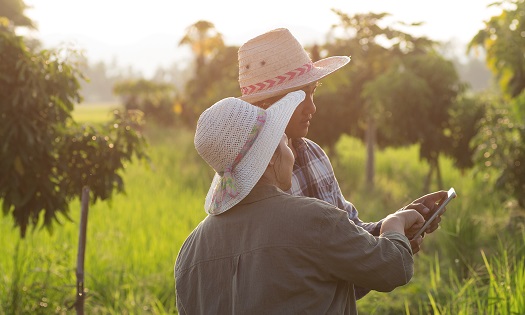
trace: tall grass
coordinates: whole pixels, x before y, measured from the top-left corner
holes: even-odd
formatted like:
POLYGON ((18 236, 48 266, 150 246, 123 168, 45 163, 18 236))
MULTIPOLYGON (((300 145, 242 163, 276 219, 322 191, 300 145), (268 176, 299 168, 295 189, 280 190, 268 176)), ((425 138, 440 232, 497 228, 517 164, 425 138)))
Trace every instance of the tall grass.
MULTIPOLYGON (((513 202, 502 202, 503 198, 491 189, 492 185, 473 171, 458 171, 450 159, 441 156, 440 163, 445 187, 437 187, 434 182, 433 190, 455 187, 458 197, 448 206, 440 227, 437 231, 425 237, 421 250, 415 257, 415 275, 410 284, 386 294, 373 292, 358 301, 359 314, 525 314, 522 296, 525 284, 523 279, 524 243, 524 227, 518 223, 521 219, 511 216, 516 210, 513 202), (494 276, 487 281, 486 273, 491 269, 494 276), (498 285, 506 286, 508 290, 495 290, 498 285), (511 303, 507 300, 512 300, 512 307, 506 307, 511 303)), ((348 199, 354 203, 364 221, 378 220, 427 192, 423 191, 424 181, 429 166, 419 159, 419 148, 414 146, 398 149, 388 149, 376 152, 376 189, 372 192, 366 190, 364 175, 366 149, 360 141, 344 135, 338 142, 333 160, 334 169, 343 191, 348 199)))
MULTIPOLYGON (((90 207, 87 236, 85 287, 87 291, 85 306, 86 314, 176 314, 173 267, 178 251, 187 235, 204 217, 203 203, 212 175, 211 169, 197 155, 193 146, 193 131, 157 128, 148 125, 145 130, 150 146, 151 164, 134 162, 127 166, 124 176, 127 195, 115 195, 111 203, 98 203, 90 207)), ((420 252, 416 256, 416 273, 410 284, 388 293, 373 292, 357 302, 360 314, 469 314, 479 312, 490 314, 524 314, 524 234, 522 226, 510 225, 510 210, 480 177, 470 171, 462 174, 453 167, 450 160, 442 157, 441 162, 445 190, 454 185, 459 195, 448 207, 439 230, 426 236, 420 252)), ((80 210, 80 202, 71 203, 71 222, 64 218, 52 235, 37 229, 20 241, 10 217, 0 218, 0 314, 70 314, 75 297, 75 270, 80 210)), ((364 183, 365 150, 359 140, 342 136, 332 157, 336 174, 346 197, 356 205, 362 220, 375 221, 398 209, 421 195, 428 166, 419 160, 417 146, 377 152, 376 191, 367 192, 364 183)), ((93 111, 75 111, 77 120, 99 122, 109 119, 109 108, 95 107, 93 111)))
MULTIPOLYGON (((177 253, 185 238, 204 216, 203 203, 211 176, 209 168, 197 155, 193 147, 193 132, 181 130, 159 130, 149 127, 146 137, 152 137, 150 150, 151 164, 136 163, 127 166, 124 176, 126 195, 116 195, 110 203, 98 203, 91 206, 89 212, 85 266, 85 286, 87 293, 85 308, 87 314, 135 314, 139 313, 176 314, 175 304, 173 267, 177 253)), ((72 308, 75 296, 75 271, 80 211, 80 203, 76 200, 71 206, 71 222, 62 217, 63 225, 55 227, 53 236, 43 230, 30 232, 24 240, 19 240, 18 231, 13 229, 11 217, 1 217, 0 224, 2 234, 0 241, 0 314, 40 314, 63 313, 72 308)))
MULTIPOLYGON (((479 255, 483 261, 483 266, 479 268, 471 268, 469 276, 462 279, 458 278, 456 273, 451 272, 448 281, 438 276, 433 277, 429 284, 428 296, 430 304, 428 308, 428 313, 439 314, 485 314, 489 315, 510 314, 522 314, 525 310, 525 263, 523 242, 525 238, 525 233, 522 229, 519 239, 508 240, 500 242, 492 257, 488 257, 483 249, 479 250, 479 255)), ((433 264, 435 274, 439 274, 439 261, 437 258, 433 264)))

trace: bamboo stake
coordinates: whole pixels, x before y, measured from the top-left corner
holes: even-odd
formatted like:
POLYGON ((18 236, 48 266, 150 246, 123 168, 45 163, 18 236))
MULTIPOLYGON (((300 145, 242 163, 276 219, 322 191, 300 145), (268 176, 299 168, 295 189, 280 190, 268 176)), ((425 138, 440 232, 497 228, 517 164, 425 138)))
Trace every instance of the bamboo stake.
POLYGON ((88 218, 89 202, 89 187, 85 186, 82 191, 81 206, 81 215, 79 235, 76 275, 77 279, 77 292, 75 305, 76 313, 79 315, 84 315, 84 301, 85 297, 84 292, 84 263, 86 243, 86 235, 88 218))

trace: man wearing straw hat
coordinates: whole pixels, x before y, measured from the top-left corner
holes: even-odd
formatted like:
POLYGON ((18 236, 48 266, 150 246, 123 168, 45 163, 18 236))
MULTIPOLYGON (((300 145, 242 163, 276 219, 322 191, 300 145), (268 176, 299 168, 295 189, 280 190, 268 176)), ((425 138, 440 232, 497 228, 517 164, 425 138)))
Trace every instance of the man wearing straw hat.
MULTIPOLYGON (((351 59, 346 56, 334 56, 313 62, 297 39, 286 28, 279 28, 260 35, 248 41, 240 47, 238 52, 239 72, 239 82, 242 94, 240 98, 259 107, 267 108, 291 91, 302 90, 306 93, 306 99, 299 105, 286 129, 286 133, 291 140, 295 158, 295 162, 293 170, 292 187, 288 192, 293 195, 317 198, 325 201, 347 212, 350 219, 373 235, 378 236, 383 221, 366 223, 360 220, 356 209, 353 204, 345 199, 341 191, 328 156, 318 144, 306 138, 312 117, 316 110, 313 97, 319 80, 346 65, 351 59)), ((427 217, 434 203, 424 199, 417 205, 411 205, 425 217, 427 217)), ((414 253, 419 251, 422 239, 418 238, 411 241, 411 245, 414 253)), ((430 233, 438 227, 441 218, 437 219, 426 232, 430 233)), ((365 294, 368 290, 358 291, 358 298, 365 294)))
MULTIPOLYGON (((199 118, 194 141, 197 152, 216 172, 205 200, 205 211, 209 214, 185 240, 177 257, 175 271, 178 314, 357 314, 354 284, 381 291, 390 291, 407 283, 413 275, 413 257, 408 239, 424 224, 424 217, 413 209, 408 208, 389 215, 382 223, 379 237, 375 237, 349 220, 346 212, 318 199, 291 195, 284 192, 291 187, 294 158, 285 130, 292 116, 305 97, 304 91, 296 91, 287 94, 266 110, 232 97, 221 100, 203 112, 199 118)), ((443 194, 436 193, 423 197, 430 202, 436 202, 443 194)))

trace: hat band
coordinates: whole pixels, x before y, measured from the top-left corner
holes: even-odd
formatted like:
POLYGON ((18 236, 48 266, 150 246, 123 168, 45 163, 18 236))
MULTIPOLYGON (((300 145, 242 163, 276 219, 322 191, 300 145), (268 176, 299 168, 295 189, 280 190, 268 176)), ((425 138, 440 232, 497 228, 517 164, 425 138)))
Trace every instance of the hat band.
POLYGON ((210 212, 214 212, 226 198, 235 198, 238 194, 237 185, 232 173, 235 168, 250 149, 257 138, 266 121, 267 114, 265 110, 257 107, 257 118, 255 124, 254 124, 246 142, 243 146, 239 153, 235 158, 232 164, 226 167, 223 172, 219 172, 219 175, 221 175, 220 182, 217 184, 215 193, 213 195, 211 203, 210 212), (217 189, 221 189, 218 192, 217 189))
POLYGON ((272 79, 269 79, 262 82, 247 86, 241 88, 241 92, 243 96, 249 95, 257 92, 265 90, 291 80, 307 73, 314 67, 313 63, 309 62, 300 67, 286 73, 278 76, 272 79))

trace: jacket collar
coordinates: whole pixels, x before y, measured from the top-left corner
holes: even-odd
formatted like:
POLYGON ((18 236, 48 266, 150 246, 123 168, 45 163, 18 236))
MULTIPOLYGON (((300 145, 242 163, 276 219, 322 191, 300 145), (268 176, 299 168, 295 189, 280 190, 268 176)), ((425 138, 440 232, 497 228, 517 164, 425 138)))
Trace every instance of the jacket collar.
POLYGON ((247 204, 256 202, 261 200, 266 199, 283 194, 284 192, 276 186, 262 183, 257 183, 247 196, 237 204, 247 204))

